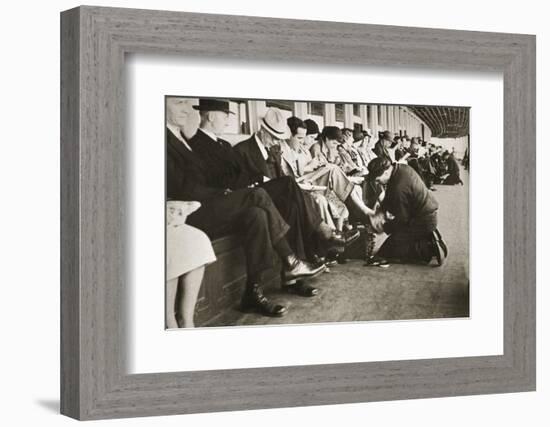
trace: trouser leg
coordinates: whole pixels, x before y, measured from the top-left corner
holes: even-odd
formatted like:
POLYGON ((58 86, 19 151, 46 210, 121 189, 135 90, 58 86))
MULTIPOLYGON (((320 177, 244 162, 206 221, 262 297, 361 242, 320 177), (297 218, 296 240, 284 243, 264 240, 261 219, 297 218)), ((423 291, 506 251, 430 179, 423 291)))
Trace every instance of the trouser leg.
POLYGON ((270 234, 271 240, 273 243, 277 243, 289 231, 290 227, 285 221, 274 202, 265 189, 261 188, 257 188, 252 191, 249 197, 251 204, 264 210, 266 215, 267 223, 270 234))
POLYGON ((433 256, 432 233, 436 228, 437 224, 437 212, 433 212, 401 229, 397 230, 386 239, 380 248, 377 255, 384 258, 389 258, 398 259, 404 261, 414 261, 429 262, 433 256))
POLYGON ((405 231, 398 231, 388 236, 378 251, 377 255, 384 258, 399 260, 403 262, 412 261, 422 261, 426 262, 431 259, 430 238, 430 234, 426 233, 422 235, 417 234, 413 235, 405 231))
POLYGON ((294 180, 289 177, 275 179, 262 184, 262 188, 268 193, 284 220, 291 227, 287 234, 287 240, 296 255, 303 259, 310 258, 315 253, 317 241, 315 235, 322 221, 316 209, 313 201, 309 199, 306 193, 303 193, 294 180))
POLYGON ((274 254, 272 250, 273 246, 267 224, 267 215, 265 211, 258 207, 250 207, 242 217, 241 230, 246 257, 247 277, 247 287, 256 284, 261 284, 262 280, 262 273, 273 266, 274 254))

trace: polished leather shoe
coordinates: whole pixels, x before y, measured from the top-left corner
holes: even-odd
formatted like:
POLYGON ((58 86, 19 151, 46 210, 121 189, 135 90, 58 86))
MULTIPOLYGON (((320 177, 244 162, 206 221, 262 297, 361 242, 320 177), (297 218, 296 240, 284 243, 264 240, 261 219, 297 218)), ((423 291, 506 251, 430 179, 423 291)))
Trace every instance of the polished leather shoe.
POLYGON ((433 233, 434 236, 440 245, 444 253, 444 256, 447 257, 448 255, 448 249, 446 243, 443 239, 438 229, 435 229, 433 233))
MULTIPOLYGON (((444 264, 446 256, 446 252, 443 248, 443 245, 437 237, 436 233, 432 231, 432 237, 431 241, 433 253, 432 258, 435 257, 438 266, 442 266, 444 264)), ((445 247, 446 249, 446 244, 445 247)))
POLYGON ((325 264, 327 264, 327 260, 326 257, 319 256, 317 255, 313 255, 313 260, 312 258, 311 264, 316 267, 325 264))
POLYGON ((347 230, 349 231, 345 231, 342 233, 342 237, 344 238, 346 246, 351 244, 352 243, 360 237, 360 232, 357 230, 347 230))
POLYGON ((336 265, 338 262, 339 257, 342 256, 342 252, 337 250, 332 249, 328 251, 326 256, 325 259, 325 263, 328 267, 336 265))
POLYGON ((298 259, 295 255, 291 255, 287 257, 285 264, 286 266, 284 273, 285 283, 296 279, 313 277, 323 272, 326 268, 325 264, 315 266, 307 262, 298 259))
POLYGON ((282 305, 270 302, 263 294, 262 288, 256 284, 248 289, 246 289, 241 300, 241 311, 246 312, 257 312, 263 315, 273 317, 280 317, 287 313, 287 308, 282 305))
POLYGON ((286 292, 305 297, 312 297, 318 295, 319 291, 318 288, 313 287, 302 281, 296 281, 296 283, 292 285, 283 285, 282 288, 286 292))
POLYGON ((328 245, 332 247, 335 246, 339 246, 344 247, 346 244, 346 238, 341 235, 335 233, 330 237, 327 240, 328 245))
POLYGON ((374 267, 374 266, 383 268, 387 268, 391 265, 389 263, 386 259, 376 256, 371 256, 365 260, 365 262, 364 266, 370 267, 374 267))

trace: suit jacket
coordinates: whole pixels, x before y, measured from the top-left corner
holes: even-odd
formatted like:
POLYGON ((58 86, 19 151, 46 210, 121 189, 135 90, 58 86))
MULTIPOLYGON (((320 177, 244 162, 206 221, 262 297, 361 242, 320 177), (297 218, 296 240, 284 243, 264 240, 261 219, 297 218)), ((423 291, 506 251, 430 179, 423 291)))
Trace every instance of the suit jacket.
POLYGON ((460 169, 455 157, 452 154, 448 157, 447 162, 447 169, 450 175, 452 175, 458 177, 460 176, 460 169))
POLYGON ((390 154, 389 153, 388 149, 384 146, 384 142, 380 139, 375 145, 373 151, 376 155, 376 156, 388 159, 390 162, 394 162, 393 161, 390 154))
POLYGON ((450 184, 454 185, 455 184, 462 183, 460 176, 460 168, 457 161, 455 157, 451 154, 447 160, 447 171, 450 175, 445 179, 444 184, 450 184))
POLYGON ((299 161, 298 156, 290 147, 287 142, 281 142, 281 165, 283 174, 287 176, 299 177, 302 174, 299 165, 299 161))
POLYGON ((190 200, 203 201, 218 196, 223 195, 223 189, 209 186, 207 177, 201 160, 195 153, 191 151, 168 129, 166 129, 166 173, 167 199, 192 201, 190 200))
POLYGON ((432 193, 426 186, 420 176, 416 173, 412 167, 402 164, 395 164, 393 172, 387 185, 385 198, 382 203, 383 209, 393 214, 396 218, 384 224, 384 230, 389 234, 401 228, 407 227, 413 223, 420 223, 426 218, 431 218, 438 207, 438 203, 432 193))
POLYGON ((204 165, 209 185, 218 188, 230 189, 234 190, 238 189, 245 188, 254 182, 250 172, 242 159, 229 142, 220 139, 214 140, 208 135, 199 129, 193 138, 190 139, 189 143, 194 152, 200 157, 204 165))
POLYGON ((235 146, 235 150, 239 153, 247 168, 253 181, 256 183, 262 183, 264 176, 272 179, 284 176, 281 165, 281 151, 279 147, 278 151, 275 147, 270 150, 270 154, 267 160, 265 160, 257 144, 255 135, 252 135, 251 137, 239 143, 235 146))

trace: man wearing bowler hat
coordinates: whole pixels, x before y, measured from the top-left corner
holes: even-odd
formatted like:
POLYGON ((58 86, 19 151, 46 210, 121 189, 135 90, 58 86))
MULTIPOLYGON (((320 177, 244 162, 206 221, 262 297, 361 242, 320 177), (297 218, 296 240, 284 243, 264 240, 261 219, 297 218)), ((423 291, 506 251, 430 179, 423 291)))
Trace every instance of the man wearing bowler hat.
MULTIPOLYGON (((167 130, 166 134, 167 154, 167 198, 173 200, 192 200, 201 202, 201 207, 187 218, 187 223, 205 231, 213 239, 231 230, 241 230, 247 267, 247 281, 241 304, 242 310, 253 310, 268 316, 282 316, 287 310, 284 306, 270 302, 263 294, 262 287, 263 273, 272 266, 274 252, 281 258, 284 270, 282 275, 288 280, 302 280, 321 272, 324 268, 311 268, 295 256, 286 239, 289 227, 280 214, 267 192, 259 188, 246 188, 234 191, 212 187, 208 184, 207 173, 202 161, 188 144, 188 139, 194 132, 191 117, 196 113, 191 107, 191 102, 184 98, 167 98, 167 130)), ((286 290, 300 294, 301 289, 291 286, 286 290)), ((304 296, 314 296, 308 293, 304 296)))
MULTIPOLYGON (((229 101, 217 99, 200 99, 198 106, 193 107, 199 111, 201 118, 199 129, 189 143, 194 152, 200 157, 204 165, 209 185, 216 188, 220 188, 232 191, 254 186, 263 188, 270 197, 284 219, 290 227, 286 237, 293 252, 299 259, 313 259, 318 248, 317 243, 313 236, 321 228, 322 220, 311 201, 304 196, 296 183, 289 177, 270 180, 265 180, 263 174, 251 169, 240 155, 230 144, 219 137, 224 132, 230 114, 229 101)), ((301 295, 308 296, 316 295, 318 290, 300 281, 291 288, 301 295)), ((307 268, 313 271, 318 269, 306 262, 307 268)))

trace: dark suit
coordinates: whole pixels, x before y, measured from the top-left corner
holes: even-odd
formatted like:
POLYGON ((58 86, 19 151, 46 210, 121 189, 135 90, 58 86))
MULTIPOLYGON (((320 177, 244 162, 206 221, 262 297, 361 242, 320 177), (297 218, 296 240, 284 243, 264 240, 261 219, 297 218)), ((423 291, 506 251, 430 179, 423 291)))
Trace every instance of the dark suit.
POLYGON ((258 181, 258 176, 251 173, 241 159, 228 142, 220 139, 214 140, 208 135, 199 129, 195 135, 190 139, 189 144, 193 150, 201 159, 206 169, 208 182, 214 187, 234 190, 246 187, 258 181))
POLYGON ((276 146, 268 150, 268 158, 264 159, 256 141, 255 135, 252 135, 251 137, 239 143, 235 146, 235 150, 239 153, 246 167, 258 182, 263 182, 263 176, 265 176, 272 179, 284 176, 281 165, 282 159, 280 147, 276 146))
MULTIPOLYGON (((212 239, 229 232, 238 232, 242 234, 247 263, 247 273, 250 284, 261 282, 261 273, 272 266, 274 257, 273 245, 281 241, 289 229, 288 225, 283 219, 266 191, 262 189, 241 189, 225 195, 223 189, 208 186, 204 166, 200 158, 186 147, 171 131, 167 129, 167 172, 166 183, 168 200, 196 200, 201 202, 202 206, 187 218, 187 223, 204 231, 212 239)), ((282 257, 289 254, 283 252, 282 257)))
POLYGON ((387 148, 386 149, 384 140, 380 139, 376 143, 372 151, 376 154, 377 157, 385 158, 391 162, 392 162, 392 159, 387 148))
MULTIPOLYGON (((319 250, 316 233, 322 221, 311 201, 306 198, 294 180, 289 177, 282 177, 263 183, 263 171, 261 167, 246 159, 239 150, 231 147, 229 143, 215 141, 205 133, 199 130, 195 136, 190 140, 191 147, 201 158, 211 182, 216 183, 218 187, 225 188, 239 189, 251 184, 257 184, 267 192, 283 218, 290 228, 286 237, 290 246, 298 257, 305 259, 311 258, 319 250)), ((262 162, 265 162, 258 147, 250 144, 248 148, 257 150, 262 162)))
POLYGON ((463 184, 463 183, 460 177, 460 168, 457 162, 455 156, 451 154, 446 160, 448 176, 442 184, 449 185, 463 184))
POLYGON ((386 223, 384 229, 389 236, 380 248, 378 255, 385 258, 397 258, 402 260, 429 261, 432 255, 431 240, 431 234, 437 227, 437 217, 438 203, 431 191, 427 188, 423 181, 416 171, 411 166, 395 163, 393 172, 387 185, 385 198, 382 203, 382 208, 396 217, 395 219, 386 223))
POLYGON ((407 164, 416 171, 419 176, 420 176, 425 183, 425 172, 423 168, 420 163, 418 155, 415 153, 411 153, 411 154, 407 159, 407 164))

